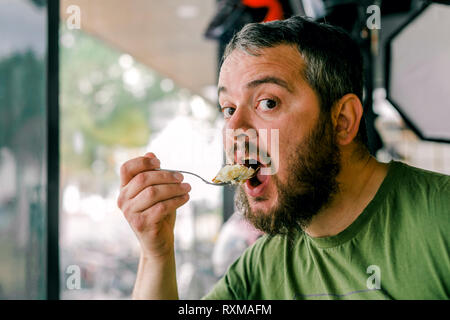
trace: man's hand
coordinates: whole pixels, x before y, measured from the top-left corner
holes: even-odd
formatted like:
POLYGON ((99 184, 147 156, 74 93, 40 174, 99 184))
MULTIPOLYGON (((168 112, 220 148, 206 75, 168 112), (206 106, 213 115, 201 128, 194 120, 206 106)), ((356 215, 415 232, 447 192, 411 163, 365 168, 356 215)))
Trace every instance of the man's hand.
POLYGON ((138 238, 141 248, 141 259, 135 289, 135 297, 142 298, 168 298, 173 297, 173 291, 166 295, 159 291, 163 289, 158 286, 167 280, 176 288, 174 254, 174 235, 173 230, 175 222, 175 211, 189 200, 190 184, 182 183, 183 177, 180 173, 154 170, 160 167, 160 162, 153 153, 148 153, 143 157, 139 157, 128 161, 122 165, 120 173, 121 181, 121 190, 117 202, 119 207, 138 238))

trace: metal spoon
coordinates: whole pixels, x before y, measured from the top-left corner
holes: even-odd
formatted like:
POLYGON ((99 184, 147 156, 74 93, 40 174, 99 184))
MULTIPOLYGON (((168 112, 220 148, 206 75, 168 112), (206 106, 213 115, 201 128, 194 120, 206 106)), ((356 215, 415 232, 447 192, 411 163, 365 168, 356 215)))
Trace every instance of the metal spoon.
POLYGON ((160 171, 177 172, 184 173, 188 174, 193 175, 199 178, 204 182, 211 185, 218 186, 232 185, 232 183, 230 182, 225 182, 219 183, 209 182, 209 181, 194 173, 186 171, 179 170, 175 170, 165 169, 160 168, 158 169, 154 169, 160 171))

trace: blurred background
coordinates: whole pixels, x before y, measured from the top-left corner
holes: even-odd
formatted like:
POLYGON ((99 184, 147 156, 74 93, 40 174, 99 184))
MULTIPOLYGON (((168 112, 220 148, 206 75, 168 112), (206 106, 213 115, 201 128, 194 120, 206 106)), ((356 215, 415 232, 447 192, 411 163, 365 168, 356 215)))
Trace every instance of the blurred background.
MULTIPOLYGON (((278 20, 297 14, 344 27, 360 45, 365 61, 365 124, 371 153, 382 161, 399 160, 418 167, 450 174, 450 7, 446 1, 258 0, 125 0, 0 0, 0 299, 130 299, 140 254, 137 240, 116 204, 119 188, 119 168, 127 160, 151 151, 159 157, 163 168, 187 170, 212 178, 223 164, 221 132, 222 117, 217 106, 217 78, 219 61, 228 40, 246 23, 278 20)), ((192 185, 191 200, 178 210, 175 230, 177 273, 180 299, 200 299, 223 274, 230 263, 261 234, 245 223, 233 206, 234 189, 209 186, 185 174, 185 180, 192 185)))

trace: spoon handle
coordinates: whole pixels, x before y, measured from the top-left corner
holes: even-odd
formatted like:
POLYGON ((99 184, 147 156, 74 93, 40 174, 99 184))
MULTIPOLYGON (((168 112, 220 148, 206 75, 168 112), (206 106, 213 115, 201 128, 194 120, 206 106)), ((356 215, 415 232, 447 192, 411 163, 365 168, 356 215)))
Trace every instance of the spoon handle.
POLYGON ((195 176, 200 179, 204 182, 211 185, 218 186, 223 186, 231 184, 229 183, 215 183, 207 181, 207 180, 200 176, 194 173, 186 171, 180 170, 175 170, 159 168, 160 169, 154 169, 160 171, 177 172, 189 174, 195 176))

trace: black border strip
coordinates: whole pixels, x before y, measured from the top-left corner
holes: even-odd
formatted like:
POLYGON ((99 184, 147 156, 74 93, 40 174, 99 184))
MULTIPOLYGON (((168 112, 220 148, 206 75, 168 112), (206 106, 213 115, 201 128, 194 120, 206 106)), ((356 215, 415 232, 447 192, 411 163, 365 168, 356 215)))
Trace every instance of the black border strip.
POLYGON ((428 137, 423 134, 418 127, 417 128, 411 120, 402 109, 395 101, 390 94, 390 85, 391 75, 390 71, 391 65, 391 45, 394 38, 400 34, 405 28, 428 8, 432 3, 428 2, 421 8, 415 13, 403 24, 389 36, 386 42, 385 47, 385 82, 386 98, 394 107, 399 113, 407 125, 419 138, 423 140, 437 142, 450 143, 450 140, 428 137))
POLYGON ((58 300, 60 292, 59 267, 59 43, 59 0, 47 0, 47 299, 52 300, 58 300))
POLYGON ((121 300, 117 301, 105 300, 72 300, 50 301, 18 301, 10 300, 0 301, 3 314, 10 312, 16 315, 29 316, 30 309, 35 313, 45 313, 62 314, 69 313, 73 317, 86 318, 86 313, 92 318, 121 317, 132 318, 138 318, 143 314, 151 312, 150 319, 159 318, 151 314, 162 314, 163 319, 199 320, 220 319, 224 320, 243 319, 249 320, 254 319, 258 320, 289 319, 299 319, 302 315, 320 311, 321 318, 332 319, 349 318, 349 310, 388 310, 383 313, 396 314, 395 310, 402 314, 402 318, 411 319, 420 312, 426 312, 432 309, 436 312, 448 310, 448 300, 441 296, 441 300, 394 300, 390 301, 382 300, 247 300, 240 301, 210 300, 195 300, 173 301, 165 300, 153 301, 121 300), (205 307, 211 308, 210 317, 206 316, 205 307), (238 312, 244 309, 248 310, 252 305, 254 312, 238 312), (186 314, 187 309, 194 309, 195 314, 186 314))

